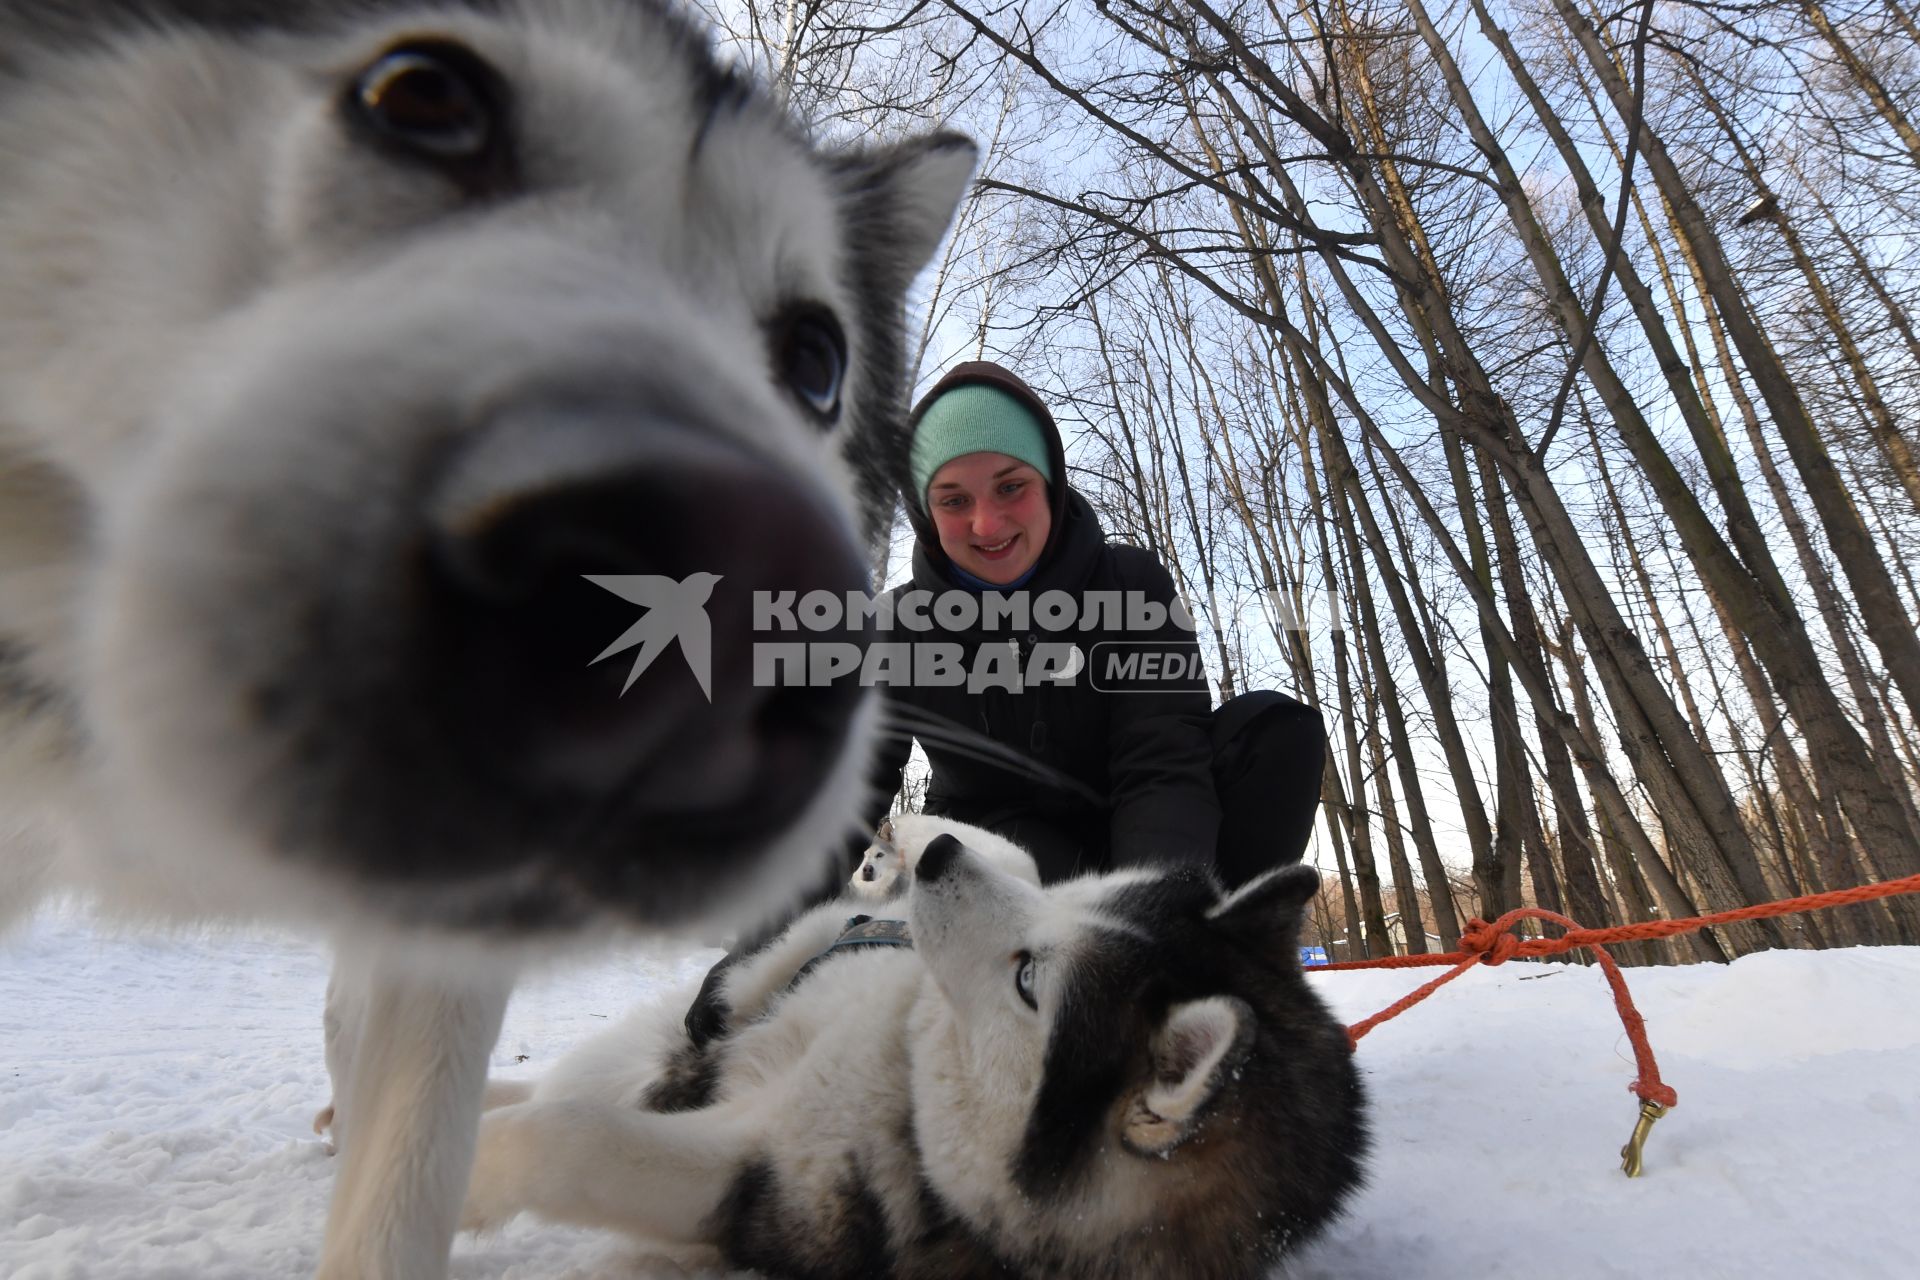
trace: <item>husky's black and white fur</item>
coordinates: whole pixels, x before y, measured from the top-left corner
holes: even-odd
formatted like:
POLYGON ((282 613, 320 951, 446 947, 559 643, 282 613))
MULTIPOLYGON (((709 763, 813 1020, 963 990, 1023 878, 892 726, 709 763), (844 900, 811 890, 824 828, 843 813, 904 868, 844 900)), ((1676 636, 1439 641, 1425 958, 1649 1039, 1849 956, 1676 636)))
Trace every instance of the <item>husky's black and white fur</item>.
POLYGON ((856 154, 825 155, 712 56, 698 32, 655 0, 0 0, 0 919, 52 886, 76 885, 139 917, 288 920, 336 935, 349 1060, 337 1085, 342 1153, 321 1272, 414 1280, 442 1273, 467 1169, 486 1062, 515 966, 527 952, 625 925, 741 923, 812 882, 858 812, 875 711, 861 691, 754 688, 745 615, 752 590, 863 589, 865 544, 900 479, 901 299, 942 236, 972 168, 972 146, 946 134, 856 154), (640 615, 583 574, 722 583, 712 596, 711 701, 670 650, 622 697, 627 661, 589 662, 640 615))
POLYGON ((991 831, 935 815, 905 811, 883 820, 863 853, 861 861, 850 878, 847 891, 856 900, 874 904, 890 902, 905 896, 921 852, 940 834, 950 834, 961 840, 969 849, 998 868, 1038 886, 1040 880, 1037 866, 1029 852, 991 831))
MULTIPOLYGON (((571 1054, 524 1100, 485 1116, 465 1223, 483 1229, 521 1212, 619 1230, 669 1250, 710 1250, 712 1261, 810 1280, 958 1280, 987 1276, 1106 1280, 1254 1280, 1336 1214, 1359 1179, 1366 1144, 1361 1088, 1343 1030, 1307 985, 1296 958, 1300 913, 1318 885, 1310 868, 1278 869, 1226 896, 1201 872, 1125 872, 1038 889, 941 836, 921 856, 907 905, 913 947, 836 948, 787 986, 759 978, 776 995, 726 1037, 694 1051, 677 1025, 683 1000, 667 999, 571 1054)), ((740 966, 786 969, 806 950, 776 945, 740 966)), ((847 908, 832 903, 795 925, 807 929, 847 908)))

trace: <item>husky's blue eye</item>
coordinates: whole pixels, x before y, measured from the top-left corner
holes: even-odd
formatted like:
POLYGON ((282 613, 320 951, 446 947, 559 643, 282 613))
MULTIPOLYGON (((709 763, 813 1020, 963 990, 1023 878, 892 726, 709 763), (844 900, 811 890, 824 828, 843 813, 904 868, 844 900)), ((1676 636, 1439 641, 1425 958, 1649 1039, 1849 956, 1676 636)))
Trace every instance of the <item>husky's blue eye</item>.
POLYGON ((1035 970, 1035 962, 1031 953, 1023 951, 1016 954, 1015 986, 1020 998, 1031 1008, 1037 1010, 1037 1001, 1034 994, 1035 970))
POLYGON ((838 419, 847 361, 846 341, 836 318, 824 308, 810 306, 795 310, 774 327, 774 358, 777 375, 808 409, 825 422, 832 423, 838 419))

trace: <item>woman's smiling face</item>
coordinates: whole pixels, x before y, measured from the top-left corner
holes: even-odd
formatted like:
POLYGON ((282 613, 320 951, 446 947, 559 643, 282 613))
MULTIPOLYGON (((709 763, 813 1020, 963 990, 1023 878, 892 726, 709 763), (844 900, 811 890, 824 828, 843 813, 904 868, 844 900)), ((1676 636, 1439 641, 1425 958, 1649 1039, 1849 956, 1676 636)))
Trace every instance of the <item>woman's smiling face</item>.
POLYGON ((980 579, 1000 586, 1012 582, 1032 568, 1045 548, 1051 529, 1051 508, 1045 481, 1033 466, 1003 453, 979 452, 956 457, 938 468, 928 486, 927 503, 942 549, 956 566, 980 579))

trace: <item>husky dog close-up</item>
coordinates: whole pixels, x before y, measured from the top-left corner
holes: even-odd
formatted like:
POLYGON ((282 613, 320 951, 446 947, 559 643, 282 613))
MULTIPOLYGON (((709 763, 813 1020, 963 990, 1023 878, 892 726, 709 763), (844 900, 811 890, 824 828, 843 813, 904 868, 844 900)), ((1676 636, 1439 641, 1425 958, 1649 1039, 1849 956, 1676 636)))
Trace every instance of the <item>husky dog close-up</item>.
POLYGON ((0 920, 54 889, 75 888, 140 921, 269 920, 331 935, 347 1026, 335 1086, 340 1156, 321 1274, 415 1279, 444 1273, 492 1044, 518 963, 621 926, 733 925, 777 910, 817 876, 859 811, 876 710, 860 688, 756 688, 747 620, 754 591, 864 590, 865 552, 902 475, 902 299, 943 235, 972 171, 972 144, 946 133, 853 153, 823 151, 749 83, 719 66, 699 30, 655 0, 0 0, 0 920), (701 587, 712 651, 593 662, 641 613, 589 575, 701 587))
MULTIPOLYGON (((1295 950, 1301 915, 1319 877, 1302 866, 1272 871, 1228 895, 1199 870, 1118 872, 1038 889, 943 835, 920 856, 907 906, 911 946, 838 947, 809 961, 754 1017, 739 1016, 729 1034, 695 1050, 677 1021, 684 1002, 666 999, 571 1053, 523 1100, 486 1113, 464 1223, 489 1229, 520 1213, 622 1231, 672 1255, 802 1277, 952 1280, 978 1276, 1253 1280, 1327 1224, 1359 1181, 1367 1142, 1361 1085, 1342 1028, 1306 983, 1295 950)), ((796 922, 801 928, 845 906, 831 903, 796 922)), ((780 943, 740 964, 763 964, 780 943)))

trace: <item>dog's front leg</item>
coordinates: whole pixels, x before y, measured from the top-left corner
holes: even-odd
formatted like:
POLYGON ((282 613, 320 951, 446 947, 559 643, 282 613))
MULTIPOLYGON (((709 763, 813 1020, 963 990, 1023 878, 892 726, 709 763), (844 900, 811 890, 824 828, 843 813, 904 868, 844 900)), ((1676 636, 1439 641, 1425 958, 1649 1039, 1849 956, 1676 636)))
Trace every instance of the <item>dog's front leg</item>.
POLYGON ((461 1227, 487 1231, 526 1210, 550 1221, 613 1229, 663 1245, 707 1245, 717 1211, 751 1158, 751 1126, 738 1117, 711 1110, 657 1114, 584 1098, 528 1102, 491 1111, 484 1117, 461 1227))
POLYGON ((339 1160, 318 1276, 322 1280, 436 1280, 446 1274, 447 1260, 468 1176, 490 1052, 497 1039, 513 979, 502 970, 454 977, 444 972, 421 972, 396 955, 338 959, 330 999, 342 1003, 351 1047, 333 1066, 339 1160))
POLYGON ((822 954, 845 929, 852 911, 844 902, 836 901, 816 907, 796 919, 776 939, 733 964, 722 979, 721 994, 726 1006, 729 1024, 735 1029, 763 1015, 772 1002, 790 986, 803 966, 822 954))

